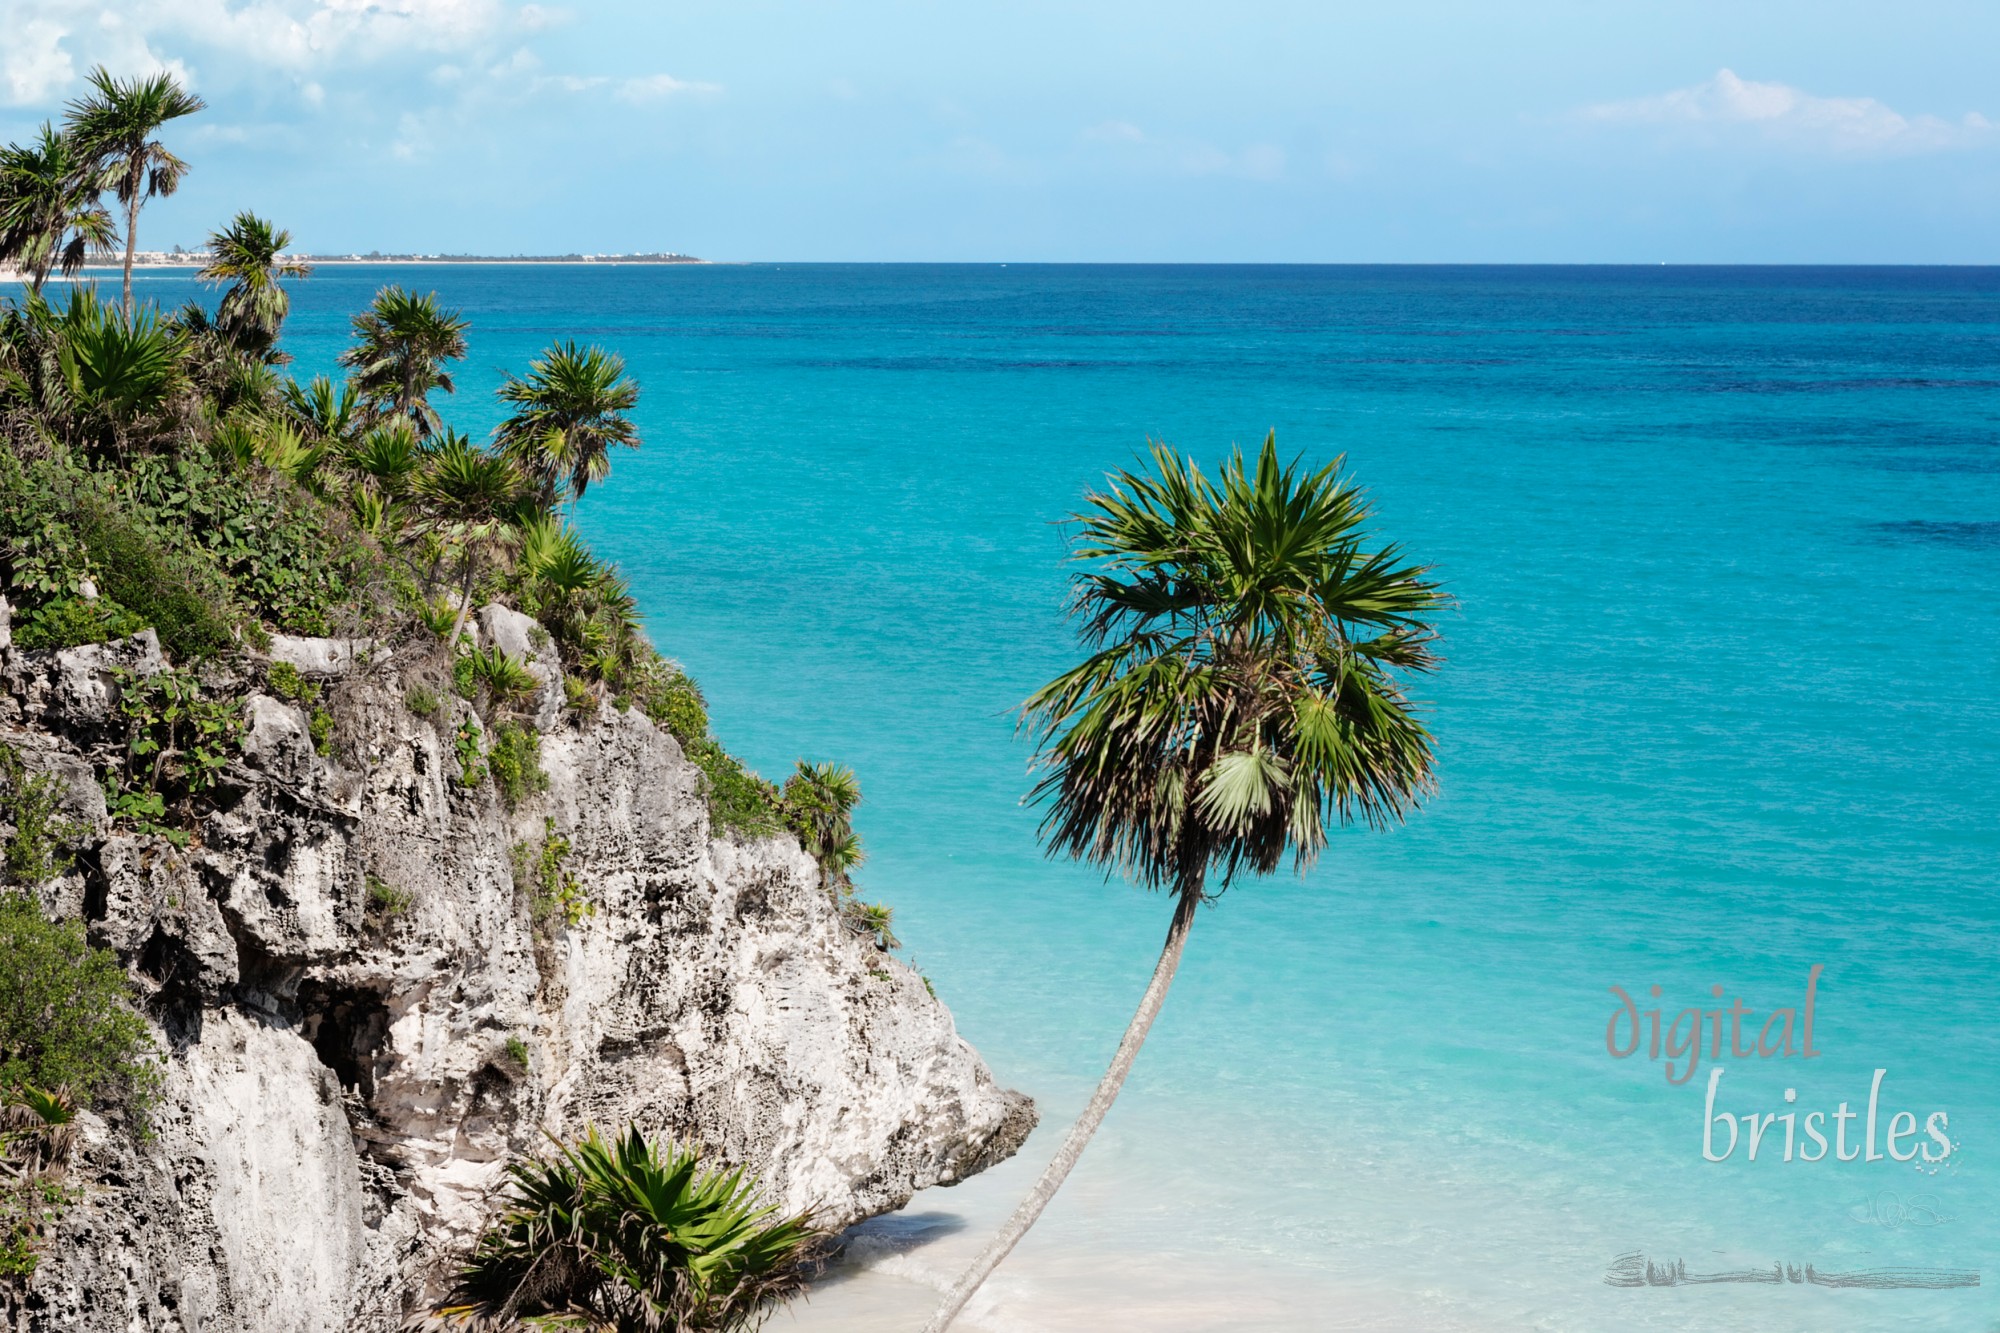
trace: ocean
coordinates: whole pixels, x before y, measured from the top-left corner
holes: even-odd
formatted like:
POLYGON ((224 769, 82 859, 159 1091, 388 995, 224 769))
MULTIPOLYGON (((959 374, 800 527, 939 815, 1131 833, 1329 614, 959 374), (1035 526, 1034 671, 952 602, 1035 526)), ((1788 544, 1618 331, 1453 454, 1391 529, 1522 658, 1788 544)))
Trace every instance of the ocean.
MULTIPOLYGON (((961 1325, 997 1330, 1944 1330, 2000 1328, 2000 893, 2000 271, 1986 269, 773 266, 324 268, 298 289, 288 340, 302 373, 331 367, 351 314, 387 281, 433 289, 472 318, 471 353, 445 414, 478 435, 498 420, 497 378, 558 337, 616 349, 640 382, 644 442, 580 508, 579 525, 630 574, 655 641, 701 681, 722 740, 774 779, 802 758, 851 764, 864 786, 862 895, 894 906, 896 933, 1003 1082, 1036 1096, 1045 1121, 1016 1161, 863 1227, 813 1299, 771 1325, 811 1333, 913 1326, 1054 1150, 1136 1004, 1168 920, 1164 899, 1040 853, 1014 705, 1078 654, 1064 611, 1064 513, 1154 438, 1209 464, 1275 430, 1281 450, 1345 463, 1376 501, 1378 531, 1434 566, 1457 603, 1443 623, 1445 667, 1417 687, 1437 738, 1442 790, 1401 829, 1342 832, 1311 874, 1240 882, 1198 920, 1177 986, 1122 1098, 1068 1186, 961 1325), (1613 1051, 1652 1008, 1726 1011, 1695 1070, 1613 1051), (1732 1052, 1726 1006, 1740 996, 1746 1035, 1781 1008, 1802 1018, 1813 968, 1814 1056, 1732 1052), (1829 1284, 1886 1269, 1983 1276, 1980 1288, 1829 1284), (1615 1286, 1638 1257, 1689 1281, 1615 1286), (1755 1116, 1759 1157, 1708 1117, 1755 1116), (1847 1137, 1812 1162, 1806 1116, 1847 1137), (1798 1156, 1780 1155, 1787 1113, 1798 1117, 1798 1156)), ((175 304, 193 289, 185 275, 141 274, 140 294, 175 304)))

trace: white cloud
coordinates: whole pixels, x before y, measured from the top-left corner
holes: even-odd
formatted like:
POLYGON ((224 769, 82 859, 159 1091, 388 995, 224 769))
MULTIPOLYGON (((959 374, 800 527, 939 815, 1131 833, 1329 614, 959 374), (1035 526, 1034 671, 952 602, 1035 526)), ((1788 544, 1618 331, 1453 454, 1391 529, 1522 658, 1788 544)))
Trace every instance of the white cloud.
POLYGON ((334 67, 392 62, 416 55, 464 55, 481 51, 512 34, 542 29, 565 18, 564 11, 531 4, 517 8, 495 0, 128 0, 0 0, 0 89, 13 104, 53 107, 75 93, 81 71, 101 62, 120 74, 208 65, 214 75, 275 72, 297 84, 334 67))
POLYGON ((1145 133, 1138 127, 1128 122, 1113 120, 1100 123, 1083 131, 1083 137, 1094 142, 1117 143, 1139 143, 1145 141, 1145 133))
POLYGON ((35 18, 16 23, 3 18, 8 36, 4 50, 0 50, 0 79, 4 79, 8 103, 14 105, 36 105, 44 103, 57 91, 69 83, 75 72, 71 55, 61 47, 68 30, 48 18, 35 18))
POLYGON ((621 100, 637 104, 654 101, 682 94, 712 94, 720 91, 719 86, 711 83, 685 81, 664 73, 625 79, 619 84, 616 94, 621 100))
POLYGON ((1137 126, 1127 121, 1111 120, 1084 129, 1081 136, 1086 142, 1113 146, 1109 151, 1121 151, 1132 161, 1149 165, 1152 169, 1186 175, 1225 175, 1260 181, 1273 181, 1283 177, 1287 163, 1286 151, 1274 145, 1261 143, 1233 152, 1202 140, 1173 140, 1150 136, 1137 126))
POLYGON ((1609 123, 1642 124, 1754 135, 1771 141, 1827 151, 1859 153, 1900 153, 1941 151, 1990 141, 1996 125, 1974 112, 1954 122, 1931 115, 1906 116, 1872 97, 1820 97, 1781 83, 1746 80, 1725 68, 1703 83, 1659 95, 1587 107, 1580 114, 1586 119, 1609 123))

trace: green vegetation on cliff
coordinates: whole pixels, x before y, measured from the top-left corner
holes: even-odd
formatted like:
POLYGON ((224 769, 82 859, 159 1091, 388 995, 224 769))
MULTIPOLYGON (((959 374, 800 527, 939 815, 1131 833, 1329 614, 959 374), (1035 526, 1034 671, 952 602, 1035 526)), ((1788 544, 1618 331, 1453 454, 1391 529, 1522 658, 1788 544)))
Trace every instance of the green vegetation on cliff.
MULTIPOLYGON (((91 754, 114 828, 187 847, 198 838, 239 750, 252 688, 298 708, 315 751, 351 764, 367 759, 344 748, 340 721, 353 693, 288 659, 276 635, 343 640, 364 669, 388 650, 410 710, 437 727, 462 797, 527 810, 549 785, 541 766, 544 682, 527 657, 560 665, 558 725, 592 725, 607 709, 638 710, 673 736, 703 775, 715 830, 745 837, 797 830, 828 873, 827 887, 856 929, 890 947, 886 910, 855 904, 847 872, 859 857, 846 817, 859 791, 828 797, 806 767, 782 789, 751 772, 715 739, 699 686, 648 642, 626 580, 569 523, 576 499, 611 476, 613 451, 641 445, 631 414, 640 392, 616 354, 560 341, 497 391, 507 416, 485 444, 453 427, 449 410, 468 323, 433 294, 388 287, 354 317, 341 379, 293 377, 282 341, 291 285, 310 276, 283 229, 246 211, 215 230, 200 278, 216 295, 167 312, 132 300, 129 257, 141 208, 189 170, 156 136, 201 105, 167 75, 121 83, 100 69, 64 124, 0 153, 0 262, 19 265, 30 281, 0 308, 0 609, 19 649, 52 651, 155 631, 167 669, 118 671, 106 730, 91 754), (45 291, 51 273, 74 274, 86 249, 119 243, 129 252, 121 301, 105 300, 92 284, 45 291), (496 602, 534 619, 527 650, 500 632, 474 634, 476 612, 496 602)), ((143 1105, 156 1074, 148 1028, 118 957, 88 943, 82 922, 49 923, 36 890, 66 874, 93 831, 65 817, 78 806, 62 778, 0 750, 0 815, 8 886, 0 891, 0 1278, 31 1273, 47 1220, 68 1196, 61 1182, 79 1109, 143 1105)), ((805 1229, 746 1211, 747 1181, 695 1173, 692 1155, 659 1154, 634 1138, 619 1146, 585 1143, 545 1169, 589 1176, 588 1206, 609 1206, 610 1191, 651 1182, 689 1191, 657 1228, 600 1227, 569 1296, 580 1308, 627 1309, 626 1290, 675 1302, 674 1328, 743 1327, 792 1284, 805 1229), (651 1246, 684 1223, 712 1227, 712 1245, 652 1257, 643 1273, 618 1245, 651 1246)), ((515 868, 541 937, 582 925, 595 909, 567 862, 571 843, 546 819, 541 840, 518 847, 515 868)), ((388 937, 419 900, 370 874, 364 910, 374 938, 388 937)))

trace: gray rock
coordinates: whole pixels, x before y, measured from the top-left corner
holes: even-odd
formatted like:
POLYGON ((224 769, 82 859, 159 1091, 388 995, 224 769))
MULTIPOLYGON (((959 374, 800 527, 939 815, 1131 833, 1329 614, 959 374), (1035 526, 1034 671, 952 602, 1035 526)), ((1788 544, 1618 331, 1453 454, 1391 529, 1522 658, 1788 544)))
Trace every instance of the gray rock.
POLYGON ((289 663, 305 677, 321 680, 335 680, 346 676, 363 656, 377 656, 387 652, 366 639, 324 638, 272 634, 266 654, 271 661, 289 663))
POLYGON ((531 617, 498 603, 490 603, 478 613, 480 636, 486 644, 522 661, 541 683, 528 709, 532 723, 537 731, 547 731, 557 724, 564 704, 563 669, 560 657, 543 627, 531 617))
MULTIPOLYGON (((94 937, 126 960, 169 1060, 150 1136, 90 1116, 73 1176, 85 1199, 63 1215, 12 1327, 63 1333, 388 1333, 432 1297, 450 1256, 477 1233, 508 1160, 592 1123, 672 1135, 755 1170, 776 1202, 839 1226, 904 1204, 918 1188, 955 1182, 1012 1153, 1036 1122, 1028 1099, 1000 1087, 916 974, 845 924, 812 863, 789 835, 748 843, 712 838, 698 770, 641 714, 607 709, 543 735, 546 796, 509 811, 486 782, 469 793, 455 783, 453 700, 433 723, 408 713, 392 666, 339 685, 345 754, 367 756, 365 772, 313 754, 298 710, 259 695, 247 699, 245 743, 222 800, 186 850, 155 837, 111 836, 96 850, 94 891, 82 894, 94 937), (566 863, 589 905, 573 924, 536 908, 515 872, 515 848, 534 853, 549 827, 572 844, 566 863), (530 1053, 524 1069, 508 1053, 511 1038, 530 1053)), ((91 657, 40 666, 8 653, 4 674, 26 717, 84 717, 91 657), (27 706, 37 688, 64 707, 27 706)), ((87 728, 41 732, 47 760, 78 765, 104 747, 87 728)), ((487 614, 481 632, 504 648, 519 624, 487 614)))

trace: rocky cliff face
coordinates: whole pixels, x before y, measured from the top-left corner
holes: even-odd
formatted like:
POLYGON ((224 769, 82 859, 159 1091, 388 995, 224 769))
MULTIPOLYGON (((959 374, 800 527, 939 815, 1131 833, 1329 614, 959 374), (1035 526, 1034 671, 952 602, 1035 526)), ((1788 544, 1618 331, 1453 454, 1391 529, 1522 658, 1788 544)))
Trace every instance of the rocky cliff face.
MULTIPOLYGON (((395 1329, 455 1246, 474 1235, 507 1160, 589 1122, 679 1135, 758 1172, 777 1201, 839 1225, 902 1205, 916 1189, 958 1180, 1013 1152, 1035 1122, 1028 1099, 1000 1088, 919 977, 843 922, 810 860, 788 836, 746 843, 712 838, 698 773, 672 739, 635 711, 564 715, 558 674, 541 662, 544 792, 509 810, 488 781, 469 791, 455 782, 453 697, 430 719, 411 713, 395 656, 322 641, 278 640, 271 652, 337 687, 334 755, 316 754, 304 711, 236 681, 214 683, 246 692, 247 732, 220 799, 188 846, 111 830, 92 761, 102 760, 117 669, 158 669, 152 637, 55 653, 0 652, 0 733, 35 767, 63 772, 96 841, 76 872, 42 890, 49 912, 78 916, 129 965, 170 1059, 150 1138, 90 1115, 74 1177, 86 1191, 52 1238, 14 1325, 29 1330, 293 1333, 395 1329), (572 925, 558 913, 539 924, 515 865, 553 837, 569 840, 562 863, 590 906, 572 925)), ((534 653, 521 619, 496 608, 483 617, 484 638, 534 653)))

